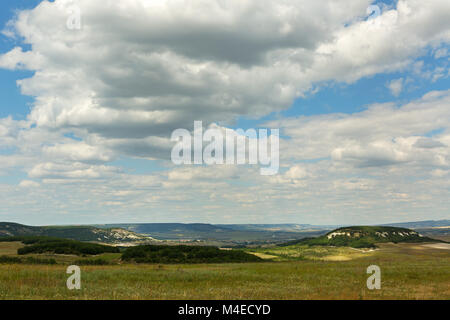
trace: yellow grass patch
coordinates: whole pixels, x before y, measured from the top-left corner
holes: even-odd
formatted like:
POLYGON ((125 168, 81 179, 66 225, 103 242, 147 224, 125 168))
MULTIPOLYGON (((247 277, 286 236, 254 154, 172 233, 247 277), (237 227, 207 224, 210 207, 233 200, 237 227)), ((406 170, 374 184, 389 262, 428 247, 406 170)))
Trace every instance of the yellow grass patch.
POLYGON ((250 252, 248 253, 254 255, 263 259, 273 259, 278 258, 278 256, 272 255, 267 254, 258 252, 250 252))
POLYGON ((17 250, 22 247, 25 246, 20 242, 0 242, 0 256, 4 255, 9 256, 17 255, 17 250))

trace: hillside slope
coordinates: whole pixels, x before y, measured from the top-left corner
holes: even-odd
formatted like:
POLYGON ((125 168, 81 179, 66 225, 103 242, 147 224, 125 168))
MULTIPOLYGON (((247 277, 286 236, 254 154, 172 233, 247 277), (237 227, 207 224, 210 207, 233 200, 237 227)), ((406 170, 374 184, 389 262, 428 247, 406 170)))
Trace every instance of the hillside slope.
POLYGON ((195 223, 190 224, 176 223, 140 223, 136 224, 117 224, 95 225, 95 227, 106 229, 107 228, 120 228, 141 234, 150 236, 159 240, 184 241, 199 241, 213 242, 213 245, 226 246, 273 243, 281 243, 292 240, 307 237, 322 235, 331 228, 326 230, 305 228, 304 230, 296 229, 283 224, 280 228, 275 225, 219 225, 195 223))
POLYGON ((372 248, 376 247, 376 243, 382 243, 391 242, 395 243, 408 242, 412 243, 429 242, 441 242, 441 241, 422 236, 422 235, 415 231, 409 229, 403 228, 379 226, 356 226, 354 227, 346 227, 337 229, 317 238, 311 238, 288 242, 281 246, 287 246, 297 244, 327 246, 333 246, 340 247, 344 246, 356 248, 372 248))
POLYGON ((110 243, 132 242, 139 241, 152 240, 149 237, 130 231, 118 228, 101 229, 99 228, 88 226, 63 226, 51 227, 53 226, 38 227, 28 226, 15 223, 4 222, 0 222, 0 237, 17 236, 43 236, 61 238, 82 241, 90 241, 110 243))

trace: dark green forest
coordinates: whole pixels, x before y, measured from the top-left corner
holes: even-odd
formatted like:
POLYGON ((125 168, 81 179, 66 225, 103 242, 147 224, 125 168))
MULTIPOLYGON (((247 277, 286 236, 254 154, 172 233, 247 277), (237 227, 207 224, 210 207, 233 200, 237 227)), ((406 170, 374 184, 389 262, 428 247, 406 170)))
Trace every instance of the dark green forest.
POLYGON ((128 248, 122 253, 122 260, 128 262, 132 261, 138 263, 162 263, 173 264, 196 263, 216 263, 259 262, 263 259, 239 250, 221 250, 217 247, 197 246, 167 246, 147 245, 128 248))

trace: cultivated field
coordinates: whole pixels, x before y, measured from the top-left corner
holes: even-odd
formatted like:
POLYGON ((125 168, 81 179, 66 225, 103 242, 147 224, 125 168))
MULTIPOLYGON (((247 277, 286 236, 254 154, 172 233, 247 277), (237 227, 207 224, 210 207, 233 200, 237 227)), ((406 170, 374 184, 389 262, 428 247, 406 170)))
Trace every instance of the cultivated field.
MULTIPOLYGON (((379 250, 368 252, 361 252, 353 249, 341 248, 330 248, 330 260, 320 247, 317 253, 299 254, 303 258, 288 257, 290 253, 285 255, 286 261, 272 262, 229 264, 173 265, 143 265, 125 264, 106 266, 82 266, 82 289, 78 291, 71 291, 66 288, 66 281, 69 275, 65 274, 67 265, 81 257, 73 256, 57 256, 58 265, 49 266, 45 265, 8 264, 0 265, 0 299, 7 299, 446 299, 450 299, 450 250, 431 247, 426 244, 381 244, 379 250), (382 289, 371 291, 366 288, 367 267, 373 264, 380 265, 382 274, 382 289), (338 258, 340 254, 346 258, 338 258)), ((0 255, 14 255, 21 243, 0 243, 0 255)), ((117 262, 120 256, 113 254, 105 254, 101 257, 117 262)), ((49 255, 35 255, 41 257, 49 255)))

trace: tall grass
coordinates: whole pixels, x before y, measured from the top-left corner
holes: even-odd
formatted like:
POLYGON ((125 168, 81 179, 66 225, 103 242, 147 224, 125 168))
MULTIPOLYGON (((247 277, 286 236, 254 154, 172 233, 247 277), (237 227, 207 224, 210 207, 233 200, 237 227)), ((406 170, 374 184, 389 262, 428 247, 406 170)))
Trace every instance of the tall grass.
POLYGON ((368 257, 342 262, 316 261, 302 261, 255 263, 192 265, 137 265, 129 264, 110 266, 81 266, 82 289, 78 291, 69 291, 66 287, 67 276, 65 266, 0 265, 0 298, 7 299, 201 299, 436 299, 450 299, 450 255, 444 251, 411 251, 393 246, 368 257), (382 290, 369 291, 366 286, 367 275, 366 268, 373 264, 379 265, 382 272, 382 290))

